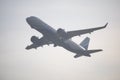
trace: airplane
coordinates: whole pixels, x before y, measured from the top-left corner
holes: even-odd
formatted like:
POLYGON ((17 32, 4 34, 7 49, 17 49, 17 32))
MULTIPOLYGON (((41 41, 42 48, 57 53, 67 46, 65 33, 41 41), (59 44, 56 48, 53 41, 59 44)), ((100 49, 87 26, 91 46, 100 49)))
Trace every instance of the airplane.
POLYGON ((64 29, 60 28, 57 30, 56 30, 44 22, 38 18, 34 16, 29 16, 31 17, 27 17, 26 20, 26 21, 30 26, 32 28, 43 34, 43 37, 39 38, 35 36, 32 36, 31 39, 32 44, 26 47, 27 50, 32 49, 32 48, 37 49, 39 47, 43 47, 41 46, 46 45, 53 44, 55 48, 57 46, 58 46, 62 47, 71 52, 75 53, 74 59, 75 58, 79 58, 77 57, 84 56, 91 57, 91 55, 89 54, 102 51, 102 49, 88 50, 89 43, 90 39, 91 38, 87 37, 80 43, 80 45, 77 44, 70 39, 75 36, 79 36, 85 34, 90 33, 97 30, 105 28, 108 24, 107 22, 104 26, 95 28, 85 29, 81 30, 69 31, 65 31, 64 29))

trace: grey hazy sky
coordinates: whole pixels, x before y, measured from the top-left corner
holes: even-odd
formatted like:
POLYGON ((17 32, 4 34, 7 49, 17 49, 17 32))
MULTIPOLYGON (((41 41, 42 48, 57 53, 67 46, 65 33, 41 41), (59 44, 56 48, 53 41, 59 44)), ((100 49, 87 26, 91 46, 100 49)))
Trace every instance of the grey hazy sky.
POLYGON ((120 75, 119 77, 120 71, 120 55, 119 51, 120 47, 120 35, 119 37, 120 31, 120 8, 119 10, 120 5, 120 1, 118 0, 0 0, 0 56, 0 80, 120 80, 120 75), (40 37, 43 36, 36 31, 30 28, 30 26, 26 23, 25 18, 31 16, 36 16, 38 17, 56 29, 60 28, 60 27, 65 29, 66 31, 71 30, 75 30, 95 27, 104 25, 107 21, 110 24, 104 29, 96 32, 78 37, 73 38, 74 41, 79 44, 87 35, 91 38, 89 49, 101 48, 105 51, 93 54, 91 58, 86 57, 82 57, 75 59, 73 58, 74 54, 60 47, 58 47, 54 48, 52 45, 48 46, 44 46, 44 48, 39 48, 36 50, 28 50, 30 51, 25 50, 25 47, 30 44, 31 44, 30 40, 31 36, 36 35, 40 37))

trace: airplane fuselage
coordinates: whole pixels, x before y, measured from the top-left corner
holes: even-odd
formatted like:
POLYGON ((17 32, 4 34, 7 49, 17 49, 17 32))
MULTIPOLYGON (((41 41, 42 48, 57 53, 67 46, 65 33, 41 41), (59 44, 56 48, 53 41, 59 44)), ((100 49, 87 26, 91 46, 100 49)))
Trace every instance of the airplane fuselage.
POLYGON ((60 46, 72 52, 81 54, 82 56, 83 50, 79 45, 78 45, 70 39, 63 40, 59 38, 61 37, 58 37, 57 30, 54 29, 50 26, 39 19, 35 17, 29 17, 26 19, 27 23, 32 27, 30 28, 33 28, 42 33, 44 37, 45 35, 46 39, 47 39, 54 43, 55 45, 60 46))

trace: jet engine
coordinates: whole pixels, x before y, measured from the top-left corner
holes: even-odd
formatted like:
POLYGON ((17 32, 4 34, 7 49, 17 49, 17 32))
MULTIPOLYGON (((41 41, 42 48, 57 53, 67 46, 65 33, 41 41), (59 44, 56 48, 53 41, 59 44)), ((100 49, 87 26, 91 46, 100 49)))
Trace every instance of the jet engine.
POLYGON ((67 34, 64 29, 60 28, 57 30, 57 32, 60 38, 61 36, 63 39, 67 38, 67 34))
POLYGON ((31 41, 35 44, 39 42, 39 38, 35 36, 32 36, 31 39, 31 41))

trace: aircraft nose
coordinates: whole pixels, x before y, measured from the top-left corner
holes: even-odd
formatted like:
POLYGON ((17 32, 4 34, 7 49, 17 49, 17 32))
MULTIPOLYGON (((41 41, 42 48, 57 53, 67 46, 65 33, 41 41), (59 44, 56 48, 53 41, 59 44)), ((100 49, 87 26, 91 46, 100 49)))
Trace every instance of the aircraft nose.
POLYGON ((26 21, 30 26, 32 21, 31 17, 27 17, 26 20, 26 21))
POLYGON ((30 22, 35 20, 37 18, 33 16, 29 16, 31 17, 27 17, 26 20, 29 24, 30 22))
POLYGON ((27 17, 26 20, 28 22, 29 22, 29 18, 31 17, 27 17))

